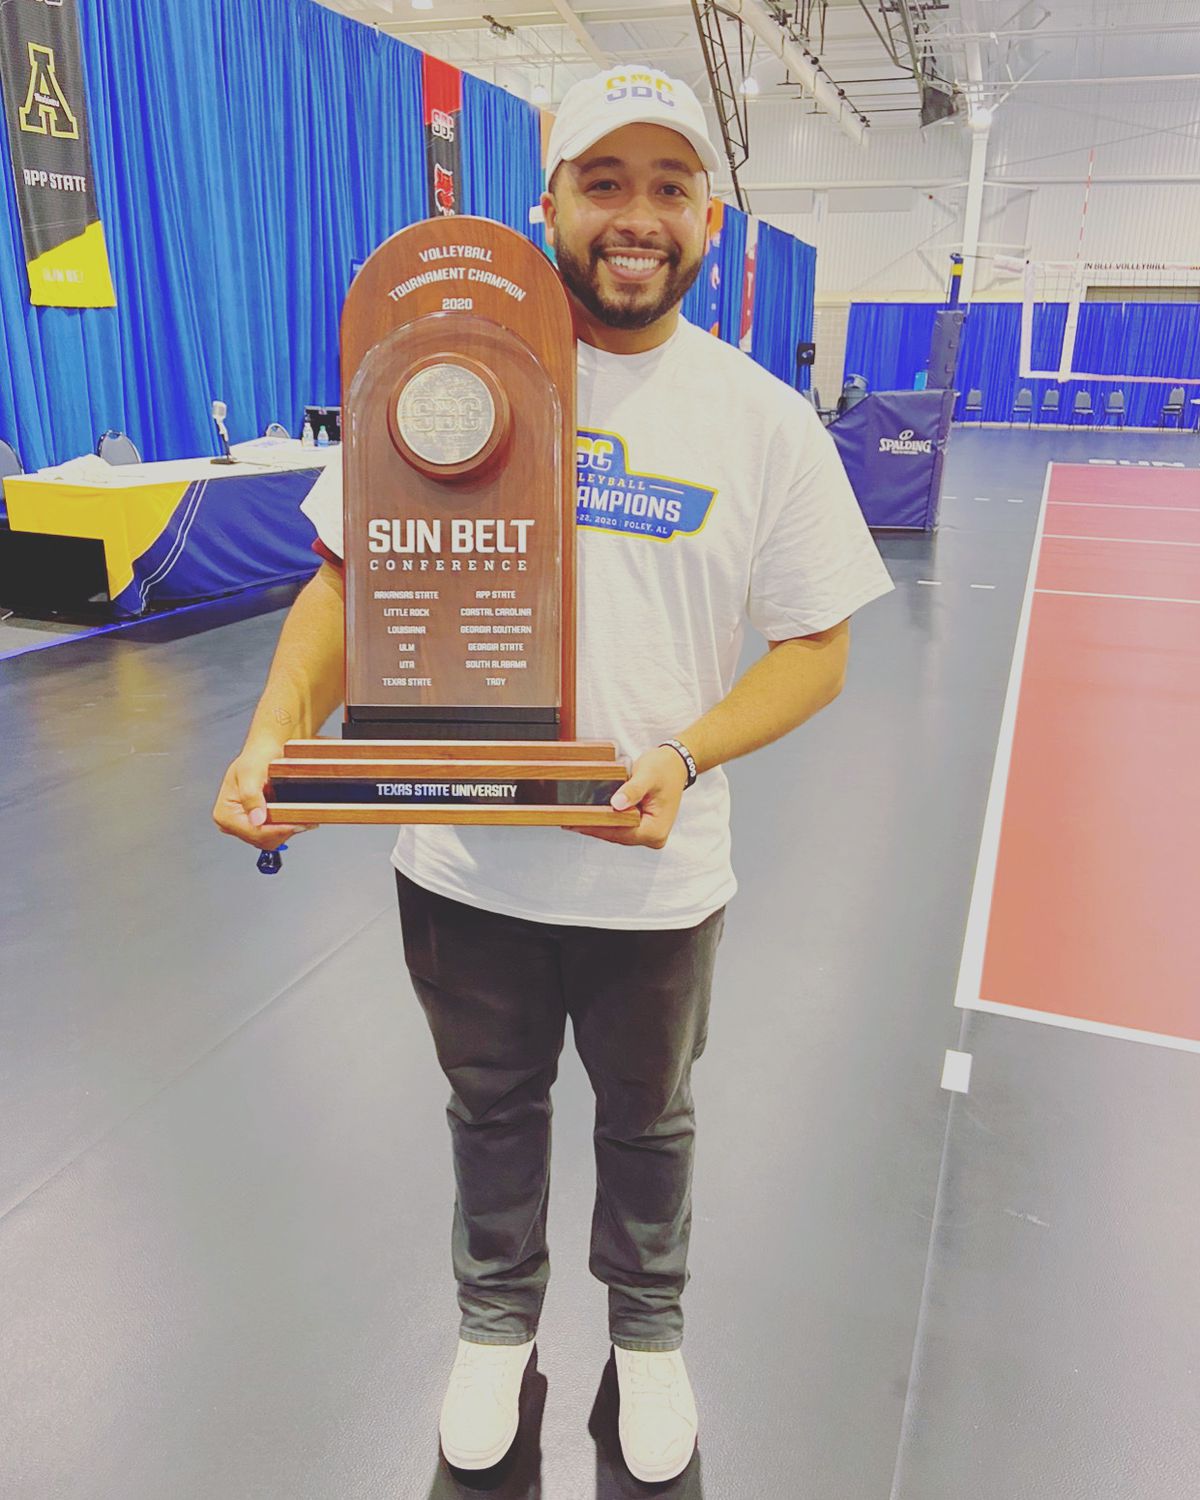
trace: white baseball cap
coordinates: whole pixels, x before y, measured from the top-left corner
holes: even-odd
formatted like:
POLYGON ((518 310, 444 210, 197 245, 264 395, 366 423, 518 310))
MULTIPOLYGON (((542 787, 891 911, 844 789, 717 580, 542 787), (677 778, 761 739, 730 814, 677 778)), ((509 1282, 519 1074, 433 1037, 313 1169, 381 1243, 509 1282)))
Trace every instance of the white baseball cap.
POLYGON ((647 65, 620 66, 572 85, 558 109, 548 145, 546 169, 547 183, 560 163, 576 159, 599 139, 624 126, 637 123, 659 124, 678 133, 692 145, 709 176, 718 171, 719 157, 708 135, 704 113, 694 93, 687 84, 647 65))

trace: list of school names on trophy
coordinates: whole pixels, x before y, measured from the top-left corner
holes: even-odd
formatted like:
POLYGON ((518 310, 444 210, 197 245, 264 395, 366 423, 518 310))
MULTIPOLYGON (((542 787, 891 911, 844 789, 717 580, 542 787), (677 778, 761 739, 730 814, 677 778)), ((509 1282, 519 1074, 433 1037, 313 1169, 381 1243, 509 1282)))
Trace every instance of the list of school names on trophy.
MULTIPOLYGON (((458 625, 460 635, 471 638, 461 644, 467 653, 506 653, 502 655, 467 655, 461 662, 462 670, 486 672, 485 689, 507 690, 510 674, 527 670, 530 658, 523 654, 532 641, 509 639, 516 636, 533 637, 533 607, 519 605, 519 591, 486 589, 473 591, 474 605, 460 605, 454 613, 464 622, 458 625)), ((422 689, 436 696, 438 687, 433 678, 419 675, 423 667, 423 645, 431 631, 445 630, 438 620, 441 591, 385 588, 373 591, 375 601, 386 601, 380 611, 387 635, 398 637, 395 644, 399 657, 386 665, 376 696, 383 700, 395 689, 422 689), (389 671, 404 675, 385 675, 389 671)), ((430 545, 439 546, 436 533, 430 545)))
POLYGON ((276 822, 430 822, 630 825, 639 817, 607 805, 629 772, 612 743, 575 740, 575 345, 567 297, 551 264, 526 238, 491 221, 461 217, 425 221, 392 237, 369 258, 350 288, 342 320, 346 645, 346 708, 342 740, 292 741, 270 771, 268 814, 276 822))

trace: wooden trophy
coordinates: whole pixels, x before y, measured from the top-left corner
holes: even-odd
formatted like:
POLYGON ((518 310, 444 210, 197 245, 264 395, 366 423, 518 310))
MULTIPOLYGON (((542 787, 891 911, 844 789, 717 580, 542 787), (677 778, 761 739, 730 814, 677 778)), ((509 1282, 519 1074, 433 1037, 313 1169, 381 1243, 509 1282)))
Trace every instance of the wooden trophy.
POLYGON ((268 820, 289 823, 429 823, 633 826, 638 810, 617 812, 608 801, 630 774, 613 743, 575 740, 575 343, 567 297, 550 262, 526 238, 488 219, 453 217, 425 221, 393 235, 366 262, 350 288, 341 324, 346 602, 346 705, 342 738, 291 741, 269 771, 268 820))

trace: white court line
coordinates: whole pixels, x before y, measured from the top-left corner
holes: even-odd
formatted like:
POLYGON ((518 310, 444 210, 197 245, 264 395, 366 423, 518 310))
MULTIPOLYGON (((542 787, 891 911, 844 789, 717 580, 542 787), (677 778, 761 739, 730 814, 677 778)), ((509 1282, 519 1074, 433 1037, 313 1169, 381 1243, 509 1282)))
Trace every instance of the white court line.
POLYGON ((969 588, 983 590, 994 590, 997 586, 993 585, 972 583, 969 588))
POLYGON ((967 1008, 1058 1027, 1193 1052, 1200 1052, 1200 1041, 1161 1033, 1157 1033, 1003 1004, 979 999, 967 1008))
POLYGON ((1030 559, 996 750, 967 921, 954 1002, 958 1008, 978 1009, 984 958, 996 872, 1000 836, 1019 696, 1034 598, 1053 464, 1048 462, 1030 559))
POLYGON ((1050 500, 1050 505, 1056 505, 1089 508, 1115 508, 1139 510, 1169 511, 1176 511, 1182 513, 1200 513, 1200 507, 1190 507, 1155 505, 1140 505, 1129 503, 1103 502, 1072 502, 1060 500, 1050 500))
POLYGON ((1007 503, 1012 503, 1016 504, 1023 503, 1023 498, 1019 497, 1011 497, 1007 499, 1007 503))
POLYGON ((1200 599, 1185 599, 1155 596, 1141 596, 1089 591, 1075 591, 1039 588, 1034 592, 1041 594, 1076 597, 1098 598, 1133 601, 1193 605, 1200 605, 1200 599))
POLYGON ((941 1084, 943 1089, 964 1094, 969 1092, 972 1061, 972 1054, 952 1049, 946 1049, 941 1084))
POLYGON ((991 503, 991 497, 981 497, 977 496, 975 498, 978 503, 991 503))
POLYGON ((1115 542, 1125 544, 1160 545, 1182 547, 1200 547, 1200 542, 1194 541, 1180 541, 1156 539, 1128 538, 1118 538, 1071 534, 1047 533, 1044 538, 1054 539, 1081 540, 1103 542, 1115 542))
POLYGON ((922 579, 918 579, 917 584, 924 586, 942 586, 942 581, 938 581, 922 579))

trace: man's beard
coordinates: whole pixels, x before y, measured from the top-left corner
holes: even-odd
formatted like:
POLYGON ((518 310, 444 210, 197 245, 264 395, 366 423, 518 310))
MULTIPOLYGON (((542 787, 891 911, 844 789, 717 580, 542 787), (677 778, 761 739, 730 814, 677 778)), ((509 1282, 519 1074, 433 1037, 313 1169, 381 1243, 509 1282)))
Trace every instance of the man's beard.
POLYGON ((678 245, 666 247, 666 278, 660 292, 643 301, 641 295, 645 290, 636 286, 611 294, 600 291, 599 265, 605 251, 631 251, 655 247, 631 245, 592 245, 586 261, 578 257, 561 240, 556 247, 556 261, 563 282, 578 301, 598 322, 617 329, 636 330, 648 327, 679 303, 698 277, 703 263, 703 254, 684 264, 678 245))

